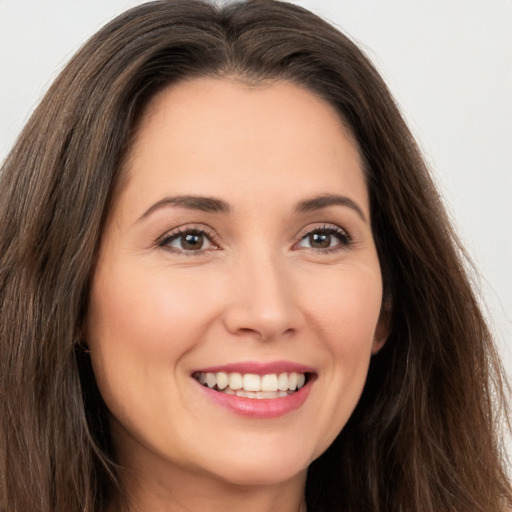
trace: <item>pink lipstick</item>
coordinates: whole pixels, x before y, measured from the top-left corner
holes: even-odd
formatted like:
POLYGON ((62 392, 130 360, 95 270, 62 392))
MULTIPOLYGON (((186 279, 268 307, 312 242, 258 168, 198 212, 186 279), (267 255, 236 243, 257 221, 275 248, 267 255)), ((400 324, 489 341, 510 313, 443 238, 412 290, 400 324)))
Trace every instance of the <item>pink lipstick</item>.
POLYGON ((317 375, 311 367, 286 361, 278 361, 269 363, 253 362, 244 362, 208 367, 193 372, 192 377, 196 380, 207 397, 219 405, 239 415, 254 418, 273 418, 285 415, 301 407, 306 400, 317 375))

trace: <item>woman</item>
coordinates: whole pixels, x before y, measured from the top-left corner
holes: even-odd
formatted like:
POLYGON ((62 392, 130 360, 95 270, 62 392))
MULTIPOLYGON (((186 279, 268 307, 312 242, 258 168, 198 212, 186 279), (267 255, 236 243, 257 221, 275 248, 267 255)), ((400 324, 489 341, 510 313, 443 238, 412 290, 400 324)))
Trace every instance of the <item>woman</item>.
POLYGON ((133 9, 106 26, 83 47, 52 86, 7 159, 0 178, 1 260, 2 504, 5 511, 236 510, 346 510, 499 511, 511 506, 512 496, 500 450, 498 414, 505 405, 502 372, 490 336, 464 270, 460 248, 418 150, 381 78, 360 51, 336 29, 299 7, 277 2, 251 1, 217 8, 203 2, 154 2, 133 9))

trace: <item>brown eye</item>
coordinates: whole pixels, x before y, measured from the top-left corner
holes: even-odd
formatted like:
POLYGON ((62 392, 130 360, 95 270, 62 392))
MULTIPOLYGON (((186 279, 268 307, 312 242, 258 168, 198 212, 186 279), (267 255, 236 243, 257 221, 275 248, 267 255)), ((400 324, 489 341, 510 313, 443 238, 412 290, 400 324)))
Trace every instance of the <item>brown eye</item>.
POLYGON ((207 233, 200 231, 192 230, 171 234, 163 239, 159 244, 160 247, 163 247, 175 252, 187 252, 189 253, 206 251, 215 247, 207 233))
POLYGON ((331 234, 317 233, 312 234, 308 235, 308 240, 311 248, 327 248, 331 246, 331 234))
POLYGON ((204 244, 204 235, 197 233, 199 234, 187 234, 181 236, 181 248, 185 250, 198 250, 202 248, 204 244))
POLYGON ((323 250, 334 250, 341 249, 350 245, 351 239, 346 231, 338 227, 326 227, 315 229, 305 234, 298 244, 298 248, 303 248, 323 250))

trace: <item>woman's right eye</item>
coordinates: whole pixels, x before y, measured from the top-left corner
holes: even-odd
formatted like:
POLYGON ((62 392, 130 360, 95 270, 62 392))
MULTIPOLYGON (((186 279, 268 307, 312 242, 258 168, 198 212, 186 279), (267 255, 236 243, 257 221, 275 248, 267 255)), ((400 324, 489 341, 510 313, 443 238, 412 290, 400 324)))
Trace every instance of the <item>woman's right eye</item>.
POLYGON ((203 230, 195 229, 188 229, 186 230, 181 230, 169 233, 158 242, 158 246, 177 253, 182 253, 195 254, 209 250, 217 249, 218 248, 213 242, 211 236, 203 230))

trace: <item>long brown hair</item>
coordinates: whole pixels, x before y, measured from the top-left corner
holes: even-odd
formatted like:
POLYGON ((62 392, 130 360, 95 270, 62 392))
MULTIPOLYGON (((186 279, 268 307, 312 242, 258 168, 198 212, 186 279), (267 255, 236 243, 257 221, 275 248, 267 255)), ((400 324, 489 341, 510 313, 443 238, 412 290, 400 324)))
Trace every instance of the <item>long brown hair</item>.
POLYGON ((105 408, 95 384, 83 338, 87 312, 89 286, 103 226, 126 153, 144 106, 158 91, 174 82, 196 76, 235 76, 252 83, 280 78, 303 85, 332 104, 355 138, 363 158, 370 197, 372 226, 383 273, 386 306, 391 310, 391 334, 383 350, 372 359, 365 389, 355 412, 330 448, 312 464, 308 472, 307 497, 309 511, 465 511, 496 512, 512 505, 512 492, 506 473, 500 439, 500 413, 506 412, 503 371, 465 269, 466 260, 416 145, 382 79, 361 51, 342 33, 301 7, 275 1, 254 0, 217 7, 201 1, 157 1, 134 8, 105 26, 78 53, 59 76, 31 118, 5 162, 0 175, 0 458, 2 505, 7 512, 103 512, 114 494, 120 493, 105 408))

